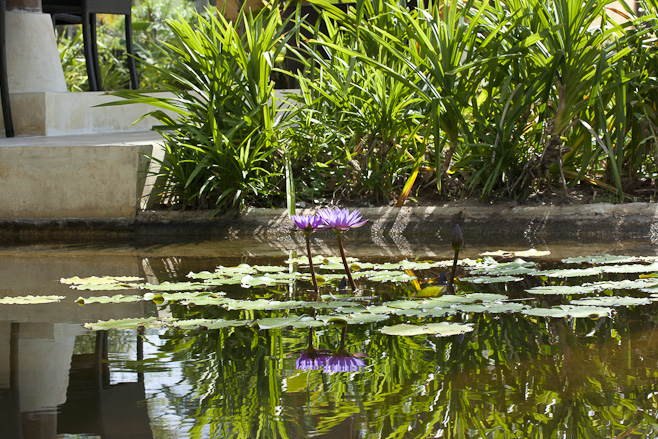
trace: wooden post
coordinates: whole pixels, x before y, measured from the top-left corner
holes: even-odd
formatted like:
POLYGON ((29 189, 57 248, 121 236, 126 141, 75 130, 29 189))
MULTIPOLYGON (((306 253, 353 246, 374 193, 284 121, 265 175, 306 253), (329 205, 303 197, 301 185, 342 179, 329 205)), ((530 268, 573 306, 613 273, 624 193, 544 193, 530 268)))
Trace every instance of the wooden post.
POLYGON ((220 14, 223 10, 224 16, 229 20, 233 20, 237 19, 239 11, 244 4, 246 10, 258 10, 263 8, 264 2, 261 0, 217 0, 217 7, 220 14))

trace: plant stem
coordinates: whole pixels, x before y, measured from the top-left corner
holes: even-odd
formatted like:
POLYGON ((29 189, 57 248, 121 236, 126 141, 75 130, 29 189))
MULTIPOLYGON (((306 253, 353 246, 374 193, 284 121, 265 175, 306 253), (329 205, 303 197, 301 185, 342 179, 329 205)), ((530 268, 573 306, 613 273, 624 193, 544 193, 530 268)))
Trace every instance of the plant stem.
POLYGON ((313 286, 315 291, 316 295, 320 293, 319 292, 316 277, 313 263, 312 258, 310 242, 310 233, 305 233, 307 251, 312 279, 313 286))
POLYGON ((455 255, 454 257, 452 269, 450 279, 448 283, 448 286, 452 289, 454 282, 455 275, 458 261, 458 258, 459 250, 455 250, 455 255))
POLYGON ((340 253, 342 258, 346 274, 351 288, 353 292, 356 291, 356 286, 352 277, 345 255, 342 239, 342 235, 340 231, 336 230, 336 234, 338 239, 340 253))

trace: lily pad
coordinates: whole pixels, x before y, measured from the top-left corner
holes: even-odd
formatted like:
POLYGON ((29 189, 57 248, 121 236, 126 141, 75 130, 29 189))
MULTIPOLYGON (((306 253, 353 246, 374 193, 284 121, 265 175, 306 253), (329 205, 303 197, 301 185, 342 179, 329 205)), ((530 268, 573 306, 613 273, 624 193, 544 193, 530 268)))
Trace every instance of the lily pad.
POLYGON ((21 305, 38 304, 53 303, 58 302, 65 298, 65 296, 54 295, 50 295, 36 296, 29 295, 27 296, 11 296, 0 298, 0 304, 7 305, 21 305))
POLYGON ((84 327, 88 329, 95 330, 124 329, 137 329, 142 327, 147 328, 159 328, 164 326, 169 323, 151 316, 150 318, 131 318, 103 321, 99 321, 95 323, 85 323, 84 327))
POLYGON ((251 322, 247 320, 234 320, 212 319, 191 319, 189 320, 178 320, 171 323, 171 325, 179 329, 195 329, 199 328, 214 329, 219 329, 223 328, 245 326, 251 322))
POLYGON ((649 265, 637 264, 620 265, 608 266, 604 266, 602 270, 606 273, 625 273, 630 274, 645 273, 649 273, 658 272, 658 263, 654 263, 649 265))
POLYGON ((79 297, 75 302, 81 305, 96 303, 117 303, 136 302, 145 300, 142 295, 127 295, 129 296, 118 294, 120 295, 109 296, 85 297, 79 297))
POLYGON ((356 313, 352 313, 344 317, 348 324, 361 324, 378 322, 386 320, 390 318, 390 316, 385 314, 378 314, 367 312, 360 312, 356 313))
POLYGON ((444 293, 447 287, 446 285, 441 285, 437 286, 429 286, 422 289, 415 294, 415 297, 435 297, 440 295, 444 293))
POLYGON ((548 286, 539 286, 524 290, 530 294, 545 295, 567 295, 588 294, 599 290, 597 287, 580 285, 576 286, 554 285, 548 286))
POLYGON ((277 284, 276 280, 272 279, 271 277, 265 276, 259 276, 245 275, 241 280, 241 285, 246 288, 257 286, 271 286, 277 284))
POLYGON ((455 335, 458 335, 473 331, 473 326, 470 324, 459 324, 448 322, 441 322, 422 325, 401 324, 390 326, 386 326, 378 330, 384 334, 398 336, 434 335, 444 337, 455 335))
POLYGON ((509 298, 505 295, 492 293, 471 293, 464 296, 470 300, 486 302, 490 302, 507 300, 509 298))
POLYGON ((489 302, 491 303, 471 304, 465 304, 453 305, 454 309, 460 312, 467 313, 489 313, 494 314, 518 312, 528 308, 528 306, 520 303, 512 302, 489 302))
POLYGON ((215 272, 228 276, 242 275, 247 274, 253 273, 257 270, 248 264, 239 264, 241 265, 228 267, 222 266, 217 266, 215 272))
POLYGON ((141 289, 142 288, 152 291, 194 291, 206 289, 210 287, 206 284, 201 283, 183 282, 166 282, 166 281, 159 284, 152 284, 148 283, 141 285, 141 289))
POLYGON ((253 300, 236 300, 226 299, 224 306, 230 310, 275 310, 299 308, 304 307, 307 302, 301 301, 272 301, 263 299, 253 300))
POLYGON ((498 283, 515 282, 522 281, 523 278, 512 276, 481 276, 477 277, 465 277, 458 279, 462 282, 466 282, 476 284, 485 284, 498 283))
POLYGON ((400 315, 412 317, 444 317, 450 315, 455 315, 458 311, 455 309, 450 308, 434 307, 435 308, 411 309, 398 310, 394 313, 397 315, 400 315))
POLYGON ((594 282, 583 286, 595 288, 598 290, 614 290, 637 289, 647 289, 658 285, 658 279, 654 278, 646 278, 644 279, 612 281, 608 281, 594 282))
POLYGON ((594 297, 575 300, 571 300, 571 304, 578 305, 611 307, 624 306, 635 306, 652 304, 652 302, 649 298, 631 297, 607 296, 602 297, 594 297))
POLYGON ((613 310, 609 308, 594 306, 564 305, 550 308, 530 308, 522 310, 522 314, 533 316, 542 317, 564 318, 568 317, 575 318, 592 318, 611 317, 613 310))
POLYGON ((144 280, 140 277, 122 276, 118 276, 114 277, 110 276, 94 276, 82 278, 76 276, 69 278, 61 278, 60 282, 64 284, 85 285, 101 285, 122 283, 135 282, 139 282, 144 280))
POLYGON ((523 251, 508 251, 502 250, 486 252, 481 253, 482 256, 507 257, 541 257, 551 255, 550 251, 541 251, 534 249, 531 249, 523 251))
POLYGON ((558 277, 562 277, 566 278, 571 277, 576 277, 595 276, 600 275, 603 271, 603 267, 589 267, 591 268, 575 269, 561 269, 538 271, 534 273, 535 276, 558 277))
POLYGON ((256 265, 252 267, 257 271, 261 273, 284 273, 288 271, 290 267, 282 266, 276 266, 260 265, 256 265))
POLYGON ((268 329, 281 328, 290 326, 294 323, 300 321, 302 317, 300 316, 290 316, 288 317, 265 318, 255 321, 255 323, 259 328, 263 330, 268 329))
POLYGON ((600 265, 605 264, 619 264, 633 262, 638 262, 642 259, 636 257, 605 254, 601 255, 577 257, 573 257, 562 259, 562 263, 573 264, 579 264, 583 263, 600 265))

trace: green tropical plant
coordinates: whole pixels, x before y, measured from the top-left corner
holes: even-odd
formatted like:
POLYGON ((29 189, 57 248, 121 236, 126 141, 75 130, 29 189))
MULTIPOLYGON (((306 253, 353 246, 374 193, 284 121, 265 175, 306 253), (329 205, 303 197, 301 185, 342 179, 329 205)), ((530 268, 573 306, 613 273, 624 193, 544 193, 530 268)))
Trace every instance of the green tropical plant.
MULTIPOLYGON (((348 14, 338 10, 338 18, 324 13, 320 19, 327 31, 321 33, 319 23, 308 23, 305 30, 314 36, 314 42, 300 43, 301 49, 289 48, 289 52, 296 54, 305 69, 297 76, 301 93, 289 96, 298 108, 295 117, 297 124, 290 136, 300 196, 314 198, 338 196, 344 198, 367 198, 377 203, 389 202, 403 186, 413 166, 419 145, 416 136, 419 126, 419 100, 406 85, 369 64, 360 62, 348 50, 386 62, 387 52, 375 41, 353 31, 361 20, 378 20, 383 25, 392 26, 393 22, 384 20, 388 14, 378 15, 378 8, 385 10, 385 2, 363 2, 348 14), (322 46, 341 47, 346 50, 325 50, 322 46)), ((410 75, 411 71, 398 61, 396 65, 401 75, 410 75)))
POLYGON ((204 16, 197 15, 195 26, 184 20, 168 22, 176 38, 176 43, 165 43, 165 50, 175 68, 157 67, 174 85, 164 87, 170 94, 153 94, 148 90, 114 92, 116 96, 126 98, 116 104, 147 103, 159 108, 147 114, 162 123, 155 128, 164 136, 166 152, 163 159, 153 158, 159 164, 164 182, 161 188, 162 196, 170 204, 196 208, 242 208, 248 199, 252 204, 267 204, 280 194, 277 188, 283 169, 283 149, 279 141, 278 125, 284 123, 278 116, 271 73, 274 62, 288 37, 283 35, 277 9, 254 14, 242 13, 236 22, 232 23, 212 12, 204 16))

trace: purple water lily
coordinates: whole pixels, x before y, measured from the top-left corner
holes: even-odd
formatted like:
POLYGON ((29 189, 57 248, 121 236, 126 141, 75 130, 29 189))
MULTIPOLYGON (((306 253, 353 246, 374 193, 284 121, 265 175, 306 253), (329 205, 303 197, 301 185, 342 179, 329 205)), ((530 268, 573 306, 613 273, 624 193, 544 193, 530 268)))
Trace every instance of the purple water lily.
POLYGON ((310 234, 315 231, 322 230, 326 230, 328 227, 324 226, 322 217, 316 214, 312 216, 300 215, 292 215, 291 218, 294 224, 294 228, 288 228, 294 231, 299 230, 310 234))
POLYGON ((323 221, 325 227, 333 229, 336 233, 339 245, 339 248, 348 280, 352 291, 356 291, 356 286, 352 277, 345 255, 342 239, 342 233, 351 229, 363 226, 369 220, 363 220, 361 212, 357 209, 350 213, 348 209, 324 209, 317 212, 323 221))
POLYGON ((363 220, 361 212, 357 209, 350 213, 348 209, 342 209, 336 208, 334 209, 323 209, 318 212, 325 225, 329 228, 343 232, 351 229, 360 227, 367 223, 368 220, 363 220))
POLYGON ((310 242, 310 234, 319 230, 325 230, 328 228, 323 223, 322 217, 316 214, 312 216, 300 215, 293 215, 291 216, 294 226, 293 228, 285 227, 288 229, 294 231, 300 231, 304 232, 305 236, 307 252, 311 274, 314 290, 317 294, 319 293, 318 286, 313 263, 310 242))

